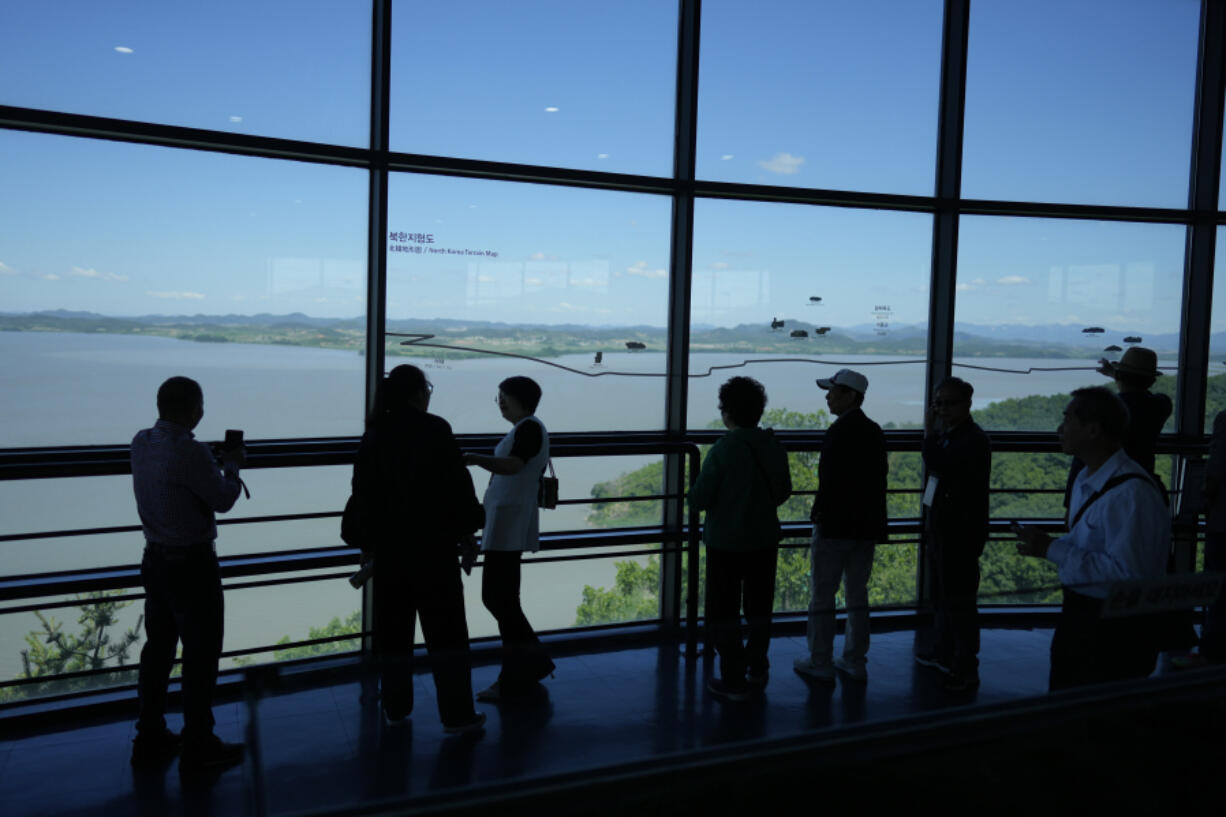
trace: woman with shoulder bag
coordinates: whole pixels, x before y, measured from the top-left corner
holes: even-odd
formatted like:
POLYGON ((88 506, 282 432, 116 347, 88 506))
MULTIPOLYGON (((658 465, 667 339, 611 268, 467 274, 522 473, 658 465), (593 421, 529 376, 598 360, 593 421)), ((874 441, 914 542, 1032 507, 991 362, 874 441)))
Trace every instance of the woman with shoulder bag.
POLYGON ((555 667, 522 610, 520 595, 522 553, 539 551, 539 500, 542 474, 549 459, 549 441, 545 427, 534 414, 542 394, 539 384, 527 377, 517 376, 501 382, 496 400, 502 416, 514 426, 490 454, 464 454, 465 463, 483 468, 492 474, 483 502, 487 519, 480 542, 483 556, 482 601, 497 621, 503 644, 503 661, 498 681, 477 695, 478 700, 493 701, 529 691, 539 681, 552 674, 555 667))

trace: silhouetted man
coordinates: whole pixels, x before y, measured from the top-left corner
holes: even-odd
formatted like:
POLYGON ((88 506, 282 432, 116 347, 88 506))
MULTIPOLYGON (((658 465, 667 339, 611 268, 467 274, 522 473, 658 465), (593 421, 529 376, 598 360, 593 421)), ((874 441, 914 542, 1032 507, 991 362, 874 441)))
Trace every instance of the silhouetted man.
POLYGON ((826 404, 836 418, 825 434, 818 467, 819 487, 811 512, 814 529, 811 544, 811 594, 808 623, 809 656, 794 659, 794 670, 827 684, 834 683, 836 667, 855 681, 867 681, 866 658, 869 645, 869 613, 867 584, 870 578, 876 543, 887 538, 886 492, 888 465, 883 430, 861 410, 869 380, 858 372, 843 368, 830 378, 815 381, 826 393, 826 404), (840 580, 844 584, 847 613, 846 633, 842 657, 832 658, 835 626, 834 603, 840 580))
POLYGON ((174 376, 163 383, 157 393, 159 419, 154 426, 136 433, 131 445, 131 464, 136 502, 146 542, 140 575, 146 595, 144 618, 146 642, 141 654, 139 677, 140 712, 131 760, 137 767, 165 763, 181 749, 181 771, 224 767, 242 761, 243 745, 222 742, 213 732, 212 702, 223 638, 223 594, 215 548, 217 530, 214 513, 228 511, 237 499, 242 486, 238 472, 245 459, 241 446, 221 451, 217 458, 207 443, 196 441, 192 432, 204 415, 202 390, 196 380, 174 376), (168 730, 164 718, 169 677, 180 640, 183 646, 182 687, 184 726, 182 737, 168 730))
POLYGON ((1086 465, 1074 482, 1068 516, 1069 533, 1054 540, 1038 528, 1016 526, 1019 554, 1046 559, 1057 565, 1063 589, 1063 606, 1051 646, 1050 689, 1150 675, 1158 653, 1155 624, 1149 616, 1102 619, 1102 608, 1112 582, 1161 578, 1165 575, 1171 539, 1170 516, 1163 497, 1148 471, 1128 457, 1122 446, 1129 422, 1128 410, 1121 399, 1102 386, 1075 390, 1058 431, 1064 452, 1078 456, 1086 465))
POLYGON ((928 475, 922 502, 929 508, 926 518, 927 551, 936 640, 934 652, 917 654, 916 662, 946 672, 945 690, 958 693, 972 691, 979 686, 978 655, 980 644, 977 598, 980 577, 979 563, 988 535, 991 456, 989 438, 970 416, 973 386, 957 377, 947 377, 936 386, 932 404, 926 413, 922 454, 928 475))

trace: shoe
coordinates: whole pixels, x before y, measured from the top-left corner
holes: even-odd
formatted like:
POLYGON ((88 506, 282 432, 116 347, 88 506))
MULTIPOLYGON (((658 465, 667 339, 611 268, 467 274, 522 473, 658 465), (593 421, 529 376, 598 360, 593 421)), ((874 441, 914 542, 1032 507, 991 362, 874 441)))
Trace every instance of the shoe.
POLYGON ((748 670, 746 676, 746 684, 750 687, 761 689, 767 685, 769 678, 769 670, 764 669, 760 671, 748 670))
POLYGON ((550 659, 546 657, 543 664, 537 671, 533 680, 538 682, 543 680, 548 677, 552 678, 557 665, 550 659))
POLYGON ((957 694, 972 692, 978 688, 981 683, 977 672, 968 674, 962 673, 952 673, 942 682, 942 688, 947 692, 957 694))
POLYGON ((226 743, 215 735, 211 735, 203 741, 184 744, 180 759, 180 772, 226 768, 241 763, 244 757, 245 747, 243 743, 226 743))
POLYGON ((497 702, 502 700, 502 692, 499 680, 495 682, 485 689, 478 692, 475 697, 477 701, 484 702, 497 702))
POLYGON ((808 657, 799 657, 793 660, 794 671, 802 675, 827 685, 834 685, 836 677, 835 669, 833 664, 816 664, 808 657))
POLYGON ((728 686, 722 679, 712 678, 707 682, 707 689, 714 697, 725 700, 738 702, 747 700, 750 692, 746 689, 738 689, 728 686))
POLYGON ((409 713, 403 713, 391 711, 384 707, 381 707, 381 713, 386 723, 393 726, 400 725, 406 722, 409 713))
POLYGON ((867 681, 867 674, 866 667, 862 664, 856 664, 843 657, 834 658, 834 667, 839 671, 846 673, 852 681, 863 682, 867 681))
POLYGON ((947 675, 951 674, 952 670, 947 662, 939 657, 934 653, 916 653, 914 656, 915 663, 919 665, 935 669, 947 675))
POLYGON ((178 755, 182 747, 182 740, 180 735, 164 728, 161 733, 154 733, 150 735, 139 733, 133 740, 133 746, 130 761, 132 766, 140 768, 148 768, 164 765, 178 755))
POLYGON ((1171 656, 1169 660, 1171 668, 1175 670, 1182 670, 1197 669, 1205 667, 1209 664, 1205 657, 1198 652, 1192 651, 1183 654, 1171 656))
POLYGON ((458 735, 483 731, 486 718, 485 713, 476 713, 472 720, 462 724, 450 726, 444 725, 443 731, 449 735, 458 735))

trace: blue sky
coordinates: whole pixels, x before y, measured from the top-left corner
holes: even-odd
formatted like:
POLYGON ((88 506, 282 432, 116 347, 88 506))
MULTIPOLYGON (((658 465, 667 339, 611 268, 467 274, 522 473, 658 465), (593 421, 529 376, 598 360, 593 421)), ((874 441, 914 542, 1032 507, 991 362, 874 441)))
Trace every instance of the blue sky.
MULTIPOLYGON (((81 309, 111 314, 300 312, 336 317, 360 315, 364 307, 366 177, 362 171, 3 131, 0 142, 0 310, 81 309)), ((1179 207, 1186 201, 1198 4, 1192 0, 974 0, 969 54, 964 193, 974 197, 1179 207)), ((657 0, 602 4, 558 0, 511 4, 491 1, 395 4, 392 143, 396 150, 657 175, 670 173, 676 36, 675 5, 657 0)), ((369 20, 356 2, 97 3, 81 1, 50 4, 8 3, 0 11, 0 103, 361 146, 367 137, 369 20)), ((933 182, 941 4, 938 0, 738 3, 707 0, 704 7, 697 172, 713 180, 927 194, 933 182)), ((563 323, 663 325, 666 317, 669 201, 663 197, 407 175, 391 180, 391 230, 433 238, 393 243, 460 253, 389 252, 389 316, 563 323)), ((725 325, 782 318, 840 325, 868 324, 883 301, 897 324, 925 321, 932 219, 925 215, 702 200, 696 210, 693 321, 725 325)), ((977 323, 1087 323, 1166 332, 1178 329, 1183 240, 1178 227, 968 217, 962 225, 958 318, 977 323)))

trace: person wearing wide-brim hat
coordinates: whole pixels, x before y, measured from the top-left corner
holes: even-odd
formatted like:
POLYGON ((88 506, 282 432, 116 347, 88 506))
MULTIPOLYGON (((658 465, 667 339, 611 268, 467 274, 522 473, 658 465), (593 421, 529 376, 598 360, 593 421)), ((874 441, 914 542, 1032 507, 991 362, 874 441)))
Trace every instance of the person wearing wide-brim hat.
MULTIPOLYGON (((1129 410, 1130 420, 1122 442, 1124 453, 1152 474, 1156 463, 1155 446, 1162 429, 1173 410, 1172 400, 1166 394, 1154 394, 1150 389, 1163 373, 1158 369, 1157 353, 1147 347, 1134 346, 1126 350, 1118 361, 1101 360, 1098 372, 1115 380, 1121 398, 1129 410)), ((1071 465, 1064 505, 1068 506, 1072 482, 1085 464, 1075 458, 1071 465)))

